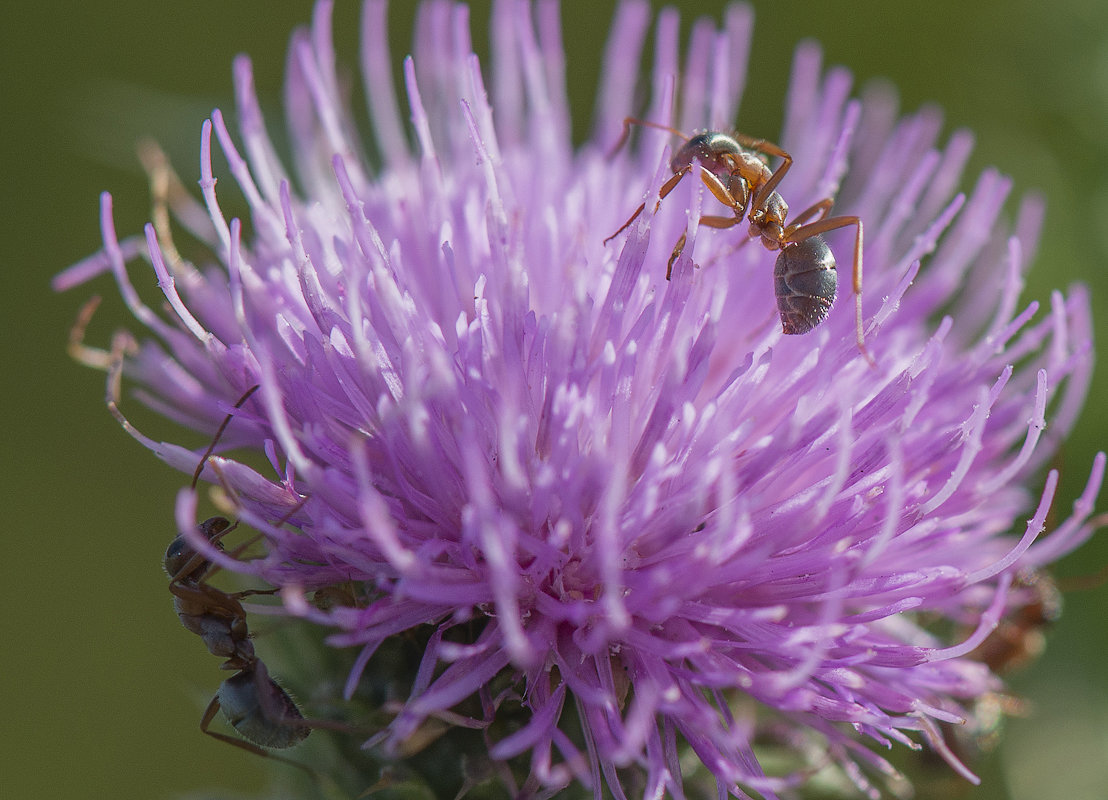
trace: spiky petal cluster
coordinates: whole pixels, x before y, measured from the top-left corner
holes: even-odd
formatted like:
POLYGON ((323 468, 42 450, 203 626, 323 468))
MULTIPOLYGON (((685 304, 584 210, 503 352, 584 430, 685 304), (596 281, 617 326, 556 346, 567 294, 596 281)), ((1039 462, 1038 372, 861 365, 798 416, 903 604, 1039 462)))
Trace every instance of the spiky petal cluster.
MULTIPOLYGON (((1009 589, 1016 570, 1040 567, 1083 542, 1105 464, 1099 457, 1072 516, 1040 541, 1058 476, 1038 496, 1027 489, 1079 412, 1092 364, 1086 293, 1053 294, 1048 313, 1017 301, 1042 214, 1035 200, 1024 201, 1011 231, 999 217, 1011 181, 987 171, 967 197, 955 193, 971 142, 962 132, 939 144, 940 117, 930 109, 900 118, 890 94, 877 90, 853 100, 845 71, 823 72, 814 45, 797 52, 781 142, 796 160, 780 190, 795 210, 826 197, 866 223, 864 320, 875 369, 856 350, 849 302, 808 336, 782 336, 773 302, 772 259, 740 226, 723 232, 698 226, 699 215, 723 213, 697 180, 686 180, 655 209, 650 201, 668 175, 668 136, 650 128, 613 157, 623 118, 634 113, 683 129, 726 129, 736 120, 752 26, 749 8, 732 6, 721 30, 698 22, 680 71, 676 15, 658 16, 649 109, 631 105, 650 14, 646 2, 622 2, 613 22, 592 138, 572 149, 556 5, 501 1, 494 10, 492 103, 469 43, 466 7, 441 1, 422 6, 414 58, 404 61, 405 112, 394 96, 381 1, 365 3, 362 58, 377 166, 371 165, 345 104, 330 38, 329 1, 291 44, 285 102, 295 173, 277 159, 254 94, 249 60, 236 60, 237 139, 217 110, 202 128, 202 205, 179 202, 176 216, 209 244, 213 261, 202 270, 174 257, 164 234, 117 241, 109 196, 102 203, 104 250, 57 280, 65 288, 109 269, 150 337, 124 359, 124 371, 150 407, 208 434, 248 386, 262 388, 238 413, 221 444, 265 452, 274 471, 267 477, 228 457, 213 457, 203 477, 224 484, 242 518, 266 533, 268 556, 246 564, 206 548, 226 568, 253 572, 283 589, 287 610, 334 629, 334 646, 362 648, 347 687, 352 693, 380 643, 412 629, 429 632, 421 666, 384 737, 398 746, 426 720, 477 694, 493 724, 500 701, 486 687, 507 676, 526 722, 488 745, 492 759, 523 761, 532 781, 556 788, 572 780, 622 796, 623 767, 640 770, 643 795, 682 794, 681 752, 690 747, 726 792, 772 797, 806 773, 768 778, 755 755, 754 737, 771 731, 814 732, 864 791, 888 765, 858 740, 938 743, 936 722, 970 718, 973 700, 1000 685, 983 662, 967 657, 1020 596, 1009 589), (246 223, 221 212, 211 157, 213 135, 251 212, 246 223), (135 258, 153 266, 168 313, 143 306, 124 265, 135 258), (353 580, 363 601, 319 610, 306 593, 353 580), (667 283, 666 258, 683 230, 690 241, 667 283), (648 208, 624 235, 603 243, 646 198, 648 208)), ((159 456, 188 474, 200 454, 131 431, 159 456)), ((841 264, 848 264, 852 232, 827 237, 841 264)), ((182 530, 191 529, 194 495, 185 492, 178 513, 182 530)))

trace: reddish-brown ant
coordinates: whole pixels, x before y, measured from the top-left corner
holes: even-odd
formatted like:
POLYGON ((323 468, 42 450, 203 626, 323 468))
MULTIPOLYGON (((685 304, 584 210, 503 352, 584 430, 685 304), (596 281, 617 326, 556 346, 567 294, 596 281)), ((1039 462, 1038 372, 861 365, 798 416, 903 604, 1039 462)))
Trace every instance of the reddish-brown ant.
MULTIPOLYGON (((697 166, 701 180, 714 197, 733 212, 730 216, 702 215, 699 223, 717 229, 732 228, 747 218, 750 236, 759 239, 767 249, 780 251, 774 270, 775 295, 784 334, 806 334, 826 319, 837 293, 836 259, 821 234, 853 225, 856 229, 852 277, 855 297, 857 346, 871 366, 874 360, 865 346, 861 303, 862 277, 863 224, 859 216, 827 216, 834 202, 829 198, 817 202, 787 223, 789 208, 776 189, 792 165, 792 156, 776 144, 739 134, 709 131, 689 136, 665 125, 626 117, 616 151, 625 143, 632 125, 656 128, 678 136, 685 141, 669 161, 673 175, 659 188, 658 204, 697 166), (772 171, 763 157, 780 157, 783 163, 772 171)), ((669 258, 666 277, 670 278, 673 265, 686 245, 686 233, 682 233, 669 258)), ((645 210, 644 202, 605 243, 624 231, 645 210)))
MULTIPOLYGON (((316 724, 307 722, 290 696, 270 677, 264 664, 255 653, 241 599, 251 595, 272 593, 272 590, 250 590, 234 593, 223 592, 205 581, 214 570, 212 562, 196 552, 183 536, 179 535, 168 545, 163 564, 171 579, 169 587, 177 614, 185 628, 201 637, 211 653, 227 660, 220 667, 237 672, 223 682, 203 714, 200 727, 205 734, 260 755, 275 758, 305 769, 304 765, 275 756, 262 748, 288 749, 304 740, 316 724), (221 708, 228 722, 246 741, 214 731, 208 727, 221 708)), ((217 515, 198 525, 201 533, 215 546, 221 547, 219 540, 237 526, 217 515)), ((233 416, 233 411, 224 421, 195 471, 192 484, 194 489, 205 464, 233 416)), ((234 405, 239 409, 259 387, 253 386, 234 405)))
POLYGON ((1038 658, 1045 648, 1045 630, 1060 617, 1062 605, 1062 595, 1057 583, 1045 571, 1028 569, 1019 573, 1014 584, 1015 590, 1028 593, 1029 601, 1016 609, 1012 614, 1001 619, 994 630, 970 656, 988 666, 994 673, 1003 674, 1022 668, 1038 658))
MULTIPOLYGON (((996 627, 968 657, 984 664, 994 674, 1002 676, 1027 667, 1044 652, 1047 629, 1060 617, 1062 606, 1062 589, 1092 589, 1103 583, 1108 571, 1090 577, 1064 581, 1061 586, 1045 570, 1026 568, 1016 575, 1011 590, 1025 600, 999 621, 996 627)), ((946 744, 958 759, 969 760, 993 749, 998 743, 1005 718, 1013 716, 1027 716, 1030 711, 1028 702, 1015 695, 991 690, 983 694, 974 701, 972 725, 941 724, 946 733, 946 744)))

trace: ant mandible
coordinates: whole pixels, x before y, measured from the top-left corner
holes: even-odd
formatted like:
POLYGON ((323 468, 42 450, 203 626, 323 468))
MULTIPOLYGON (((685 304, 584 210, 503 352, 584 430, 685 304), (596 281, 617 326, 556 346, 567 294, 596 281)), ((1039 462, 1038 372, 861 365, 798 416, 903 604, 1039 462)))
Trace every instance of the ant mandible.
MULTIPOLYGON (((829 198, 819 201, 787 222, 789 207, 776 189, 792 165, 792 156, 776 144, 741 134, 708 131, 689 136, 665 125, 630 117, 624 119, 622 134, 612 152, 618 151, 627 139, 632 125, 656 128, 676 135, 685 141, 670 160, 672 175, 659 189, 657 205, 697 166, 701 180, 715 198, 732 211, 732 216, 702 215, 699 223, 717 229, 728 229, 748 219, 750 236, 759 239, 767 249, 780 251, 774 268, 775 295, 784 334, 808 333, 826 319, 837 293, 836 259, 821 234, 853 225, 856 229, 852 276, 855 299, 857 347, 871 367, 875 363, 864 343, 862 308, 862 271, 863 223, 857 215, 827 217, 834 202, 829 198), (776 170, 771 170, 762 156, 778 157, 783 160, 776 170)), ((669 258, 666 276, 669 280, 673 265, 684 249, 687 233, 682 233, 669 258)), ((616 232, 605 240, 605 244, 629 227, 645 209, 644 202, 616 232)))
MULTIPOLYGON (((220 668, 237 671, 224 681, 204 712, 199 728, 206 734, 256 754, 277 759, 312 772, 303 765, 267 752, 264 748, 284 749, 296 745, 309 735, 311 728, 290 696, 270 677, 264 664, 255 654, 241 600, 247 596, 271 593, 275 590, 250 590, 234 593, 223 592, 204 580, 215 570, 213 563, 194 550, 179 534, 168 546, 163 565, 171 578, 169 589, 173 595, 175 610, 184 627, 200 636, 212 654, 226 659, 220 668), (230 724, 246 741, 211 730, 209 726, 220 709, 230 724)), ((221 549, 220 539, 238 525, 218 515, 199 524, 199 529, 208 541, 221 549)), ((194 489, 204 466, 233 416, 233 412, 225 418, 194 473, 192 484, 194 489)), ((236 402, 234 408, 239 409, 259 387, 254 385, 236 402)))

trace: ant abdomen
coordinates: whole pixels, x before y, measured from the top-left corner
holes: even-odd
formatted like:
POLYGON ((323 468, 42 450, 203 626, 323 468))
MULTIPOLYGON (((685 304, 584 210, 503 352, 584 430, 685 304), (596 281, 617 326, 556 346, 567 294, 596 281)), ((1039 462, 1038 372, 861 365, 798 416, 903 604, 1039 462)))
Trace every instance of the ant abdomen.
POLYGON ((837 293, 837 274, 835 257, 822 236, 815 235, 781 248, 775 264, 774 275, 775 294, 784 334, 805 334, 823 322, 829 314, 837 293))
POLYGON ((307 737, 311 730, 294 701, 269 675, 262 661, 256 659, 249 667, 241 670, 223 681, 217 693, 218 703, 226 719, 239 734, 249 741, 262 747, 284 749, 297 745, 307 737))

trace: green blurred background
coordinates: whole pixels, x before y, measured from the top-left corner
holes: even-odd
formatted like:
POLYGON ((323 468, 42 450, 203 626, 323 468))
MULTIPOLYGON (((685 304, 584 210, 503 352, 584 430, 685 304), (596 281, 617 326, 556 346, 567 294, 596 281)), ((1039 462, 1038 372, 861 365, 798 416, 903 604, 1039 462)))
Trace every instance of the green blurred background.
MULTIPOLYGON (((174 621, 160 560, 170 534, 171 499, 183 481, 125 436, 103 408, 103 376, 67 360, 64 340, 79 306, 93 290, 107 297, 91 337, 101 344, 125 315, 108 279, 57 297, 48 290, 52 274, 100 247, 97 193, 112 190, 120 234, 138 232, 150 213, 146 181, 134 155, 135 141, 146 134, 160 141, 188 184, 195 185, 200 122, 215 106, 231 110, 230 62, 240 50, 252 54, 264 107, 277 112, 288 32, 310 18, 311 3, 199 2, 160 4, 125 0, 109 3, 8 3, 0 25, 3 261, 13 283, 0 294, 3 327, 5 540, 12 545, 0 562, 3 573, 0 787, 11 798, 167 798, 220 786, 252 793, 264 787, 264 761, 204 737, 196 730, 200 712, 224 674, 174 621)), ((947 129, 970 127, 978 137, 967 183, 988 164, 1015 176, 1017 190, 1041 189, 1050 201, 1042 248, 1026 294, 1046 300, 1050 288, 1084 280, 1092 289, 1103 349, 1108 318, 1108 135, 1108 5, 1101 0, 978 2, 899 3, 859 0, 849 3, 757 2, 753 59, 739 127, 772 138, 779 132, 783 91, 796 41, 811 36, 823 43, 827 63, 847 65, 860 83, 883 76, 898 87, 905 111, 933 102, 946 109, 947 129)), ((1001 749, 976 765, 986 782, 980 789, 923 775, 918 797, 1093 799, 1108 797, 1108 591, 1107 587, 1070 595, 1045 657, 1013 680, 1035 703, 1035 717, 1010 721, 1001 749)), ((578 139, 586 128, 611 8, 607 4, 566 0, 563 8, 578 139)), ((1094 452, 1108 444, 1100 408, 1108 372, 1100 369, 1081 426, 1064 450, 1062 514, 1084 483, 1094 452)), ((357 0, 338 0, 335 18, 339 53, 348 65, 356 63, 357 0)), ((1061 575, 1087 575, 1108 562, 1108 542, 1103 535, 1058 568, 1061 575)), ((395 59, 409 50, 412 4, 394 1, 390 26, 395 59)), ((488 3, 473 3, 474 41, 486 53, 488 3)), ((694 13, 719 17, 723 2, 680 3, 686 25, 694 13)))

